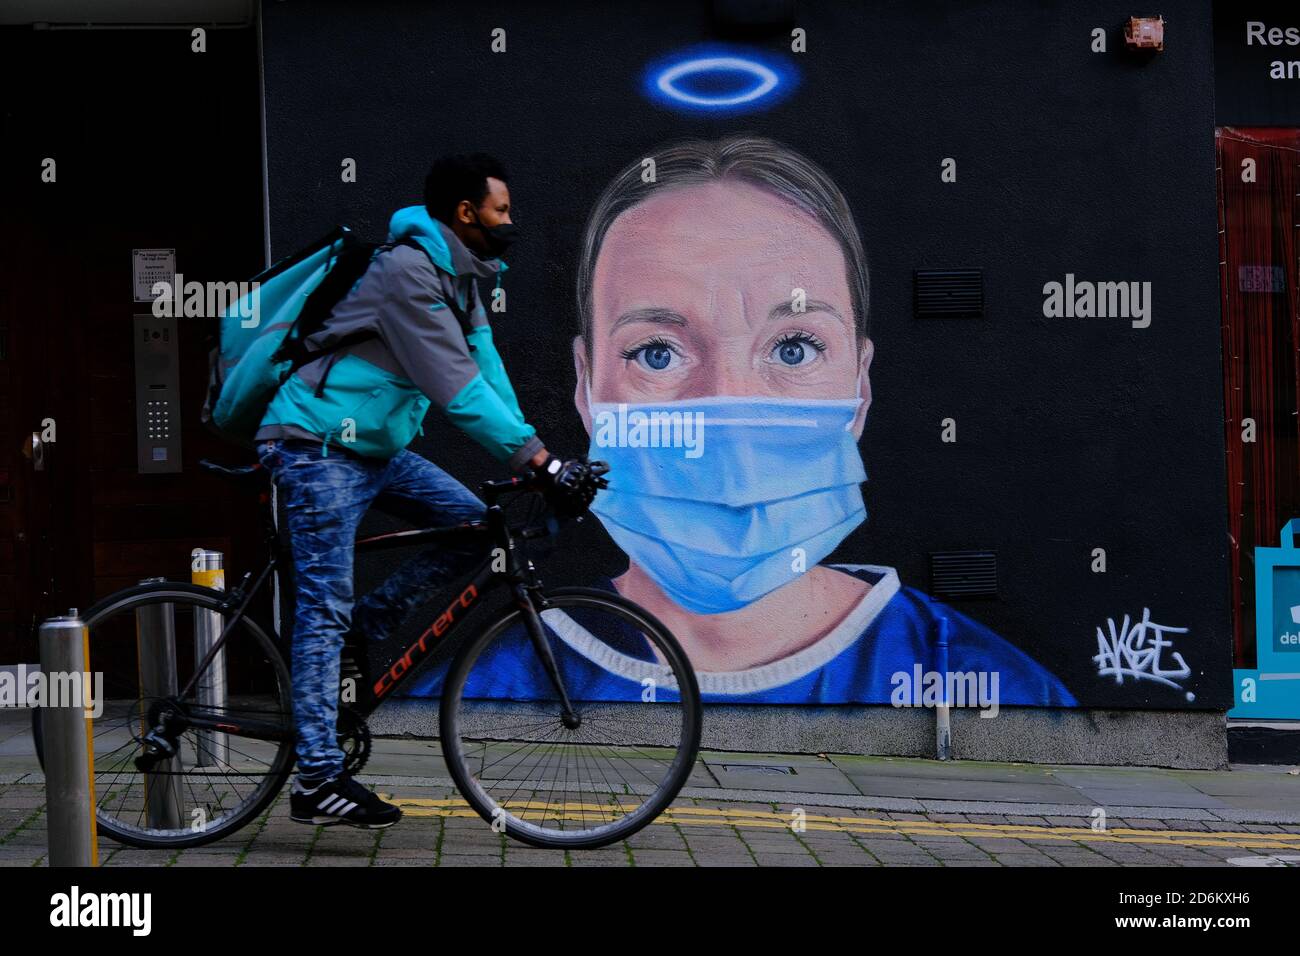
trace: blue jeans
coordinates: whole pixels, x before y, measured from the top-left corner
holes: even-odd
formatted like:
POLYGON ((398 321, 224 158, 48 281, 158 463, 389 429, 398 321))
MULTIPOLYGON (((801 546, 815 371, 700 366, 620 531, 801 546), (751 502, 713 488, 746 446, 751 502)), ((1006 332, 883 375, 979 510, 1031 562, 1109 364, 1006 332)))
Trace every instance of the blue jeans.
POLYGON ((296 604, 292 643, 292 693, 300 779, 318 781, 339 775, 345 758, 336 741, 341 652, 346 632, 353 626, 373 642, 385 639, 414 607, 433 597, 438 588, 468 570, 485 555, 463 545, 425 551, 406 562, 383 583, 354 604, 353 589, 354 539, 361 519, 372 504, 416 526, 446 525, 482 518, 486 506, 462 484, 424 458, 406 450, 390 460, 358 458, 333 449, 325 456, 319 443, 274 441, 258 443, 258 457, 272 476, 287 515, 296 579, 296 604))

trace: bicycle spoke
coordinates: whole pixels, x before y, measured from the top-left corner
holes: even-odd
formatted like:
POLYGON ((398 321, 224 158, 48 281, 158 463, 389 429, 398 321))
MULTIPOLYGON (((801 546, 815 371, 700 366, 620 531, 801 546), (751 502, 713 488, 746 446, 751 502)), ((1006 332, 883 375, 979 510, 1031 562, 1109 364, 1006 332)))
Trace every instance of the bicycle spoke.
POLYGON ((102 835, 137 846, 187 846, 216 839, 250 819, 273 796, 292 764, 294 734, 287 667, 268 637, 246 618, 234 622, 223 650, 221 677, 231 697, 217 701, 182 700, 145 692, 143 673, 170 683, 156 686, 184 687, 191 682, 196 661, 191 653, 192 622, 198 614, 217 614, 228 625, 231 613, 212 592, 171 583, 130 589, 105 599, 87 616, 91 669, 104 673, 103 711, 92 727, 97 819, 102 835), (152 632, 152 642, 141 642, 142 611, 167 606, 166 625, 152 632), (139 655, 146 648, 175 663, 169 678, 141 666, 139 655), (191 726, 190 718, 237 728, 247 725, 252 737, 235 730, 191 726), (143 772, 135 763, 150 745, 157 763, 143 772), (157 642, 173 640, 171 651, 157 642))
MULTIPOLYGON (((507 833, 540 846, 597 845, 613 842, 643 826, 669 802, 690 772, 698 740, 699 702, 694 680, 670 635, 648 630, 644 613, 638 614, 619 598, 588 595, 563 596, 559 591, 547 598, 558 612, 570 606, 582 608, 582 636, 593 660, 603 658, 592 646, 602 633, 620 635, 620 642, 602 656, 611 660, 638 630, 681 692, 648 701, 641 699, 641 688, 631 681, 626 696, 572 701, 578 720, 573 728, 561 721, 561 707, 549 684, 540 687, 536 698, 497 700, 456 696, 475 679, 476 668, 499 668, 505 654, 534 654, 531 642, 521 640, 506 617, 466 647, 444 692, 455 697, 454 716, 443 730, 448 765, 473 806, 486 816, 504 812, 507 833)), ((573 658, 543 618, 564 681, 564 662, 573 658)), ((489 687, 495 674, 484 673, 482 681, 489 687)))

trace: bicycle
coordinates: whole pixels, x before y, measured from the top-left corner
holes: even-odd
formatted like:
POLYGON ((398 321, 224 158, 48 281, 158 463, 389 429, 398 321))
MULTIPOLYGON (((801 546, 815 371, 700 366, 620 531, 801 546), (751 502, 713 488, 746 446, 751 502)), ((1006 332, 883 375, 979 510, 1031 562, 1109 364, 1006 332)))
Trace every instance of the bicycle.
MULTIPOLYGON (((544 590, 525 543, 556 535, 560 518, 533 511, 523 524, 508 522, 501 499, 511 493, 538 495, 528 479, 486 481, 479 490, 488 510, 480 522, 358 537, 357 553, 430 544, 465 535, 482 545, 486 557, 456 597, 385 670, 339 709, 338 733, 347 773, 359 772, 371 753, 368 717, 448 645, 477 608, 490 616, 456 648, 442 681, 438 738, 450 779, 470 806, 499 832, 538 847, 584 849, 616 843, 648 824, 671 803, 690 774, 700 743, 702 705, 695 675, 675 638, 653 615, 614 592, 572 587, 544 590), (616 661, 639 677, 630 700, 586 693, 564 665, 575 653, 602 662, 616 661), (530 666, 546 675, 527 695, 510 683, 530 666), (499 591, 509 602, 489 611, 483 599, 499 591)), ((94 727, 96 812, 99 831, 128 846, 179 849, 213 842, 244 828, 275 800, 296 760, 287 650, 246 612, 286 557, 265 492, 263 496, 268 558, 265 567, 227 592, 179 582, 144 583, 107 596, 83 614, 90 633, 88 670, 104 672, 103 710, 94 727), (209 643, 190 645, 177 621, 186 614, 194 632, 220 635, 209 643)), ((204 461, 204 470, 238 480, 265 479, 260 465, 229 468, 204 461)), ((39 708, 32 722, 38 757, 45 765, 39 708)), ((603 463, 593 463, 593 491, 606 486, 603 463)))

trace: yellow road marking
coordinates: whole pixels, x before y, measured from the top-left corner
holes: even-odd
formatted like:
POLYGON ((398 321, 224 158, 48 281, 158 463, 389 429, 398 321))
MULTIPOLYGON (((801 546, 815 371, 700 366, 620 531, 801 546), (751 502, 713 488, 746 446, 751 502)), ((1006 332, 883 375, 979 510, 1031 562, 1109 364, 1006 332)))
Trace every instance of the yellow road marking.
MULTIPOLYGON (((1011 839, 1258 849, 1300 849, 1300 833, 1257 833, 1238 831, 1153 830, 1121 827, 1100 831, 1080 827, 913 820, 890 820, 863 817, 804 814, 804 830, 872 834, 891 833, 910 836, 954 836, 990 839, 1011 839)), ((789 829, 792 817, 787 813, 740 808, 673 806, 654 820, 654 824, 789 829)), ((584 802, 549 803, 543 800, 528 799, 507 802, 505 806, 513 815, 526 820, 562 820, 589 823, 593 814, 609 814, 612 808, 607 804, 584 802)), ((382 798, 397 805, 411 816, 470 818, 479 816, 462 798, 437 799, 396 797, 381 793, 382 798)), ((617 807, 624 814, 635 811, 636 804, 617 807)))

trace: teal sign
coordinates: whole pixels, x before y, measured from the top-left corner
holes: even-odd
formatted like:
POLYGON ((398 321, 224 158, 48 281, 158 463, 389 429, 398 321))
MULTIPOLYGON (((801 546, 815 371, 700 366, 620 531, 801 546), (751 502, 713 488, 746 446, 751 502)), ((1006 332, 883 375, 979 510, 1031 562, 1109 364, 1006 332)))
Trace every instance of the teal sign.
POLYGON ((1257 669, 1234 669, 1234 706, 1227 715, 1232 718, 1277 719, 1300 719, 1300 550, 1295 547, 1294 535, 1300 528, 1300 519, 1292 519, 1282 528, 1279 548, 1255 548, 1257 669))
POLYGON ((1300 567, 1275 567, 1272 572, 1273 627, 1270 635, 1274 653, 1300 654, 1300 567))

